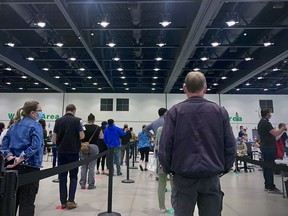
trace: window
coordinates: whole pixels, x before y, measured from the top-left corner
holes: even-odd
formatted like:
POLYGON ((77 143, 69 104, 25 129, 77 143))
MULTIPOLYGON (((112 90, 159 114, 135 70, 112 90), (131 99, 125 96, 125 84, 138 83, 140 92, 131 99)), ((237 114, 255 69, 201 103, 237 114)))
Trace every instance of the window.
POLYGON ((273 101, 271 100, 259 100, 259 104, 261 109, 265 108, 269 108, 272 110, 272 114, 274 112, 273 105, 273 101))
POLYGON ((101 98, 100 107, 100 111, 113 111, 113 99, 107 98, 101 98))
POLYGON ((117 104, 116 111, 129 111, 129 99, 117 99, 117 104))

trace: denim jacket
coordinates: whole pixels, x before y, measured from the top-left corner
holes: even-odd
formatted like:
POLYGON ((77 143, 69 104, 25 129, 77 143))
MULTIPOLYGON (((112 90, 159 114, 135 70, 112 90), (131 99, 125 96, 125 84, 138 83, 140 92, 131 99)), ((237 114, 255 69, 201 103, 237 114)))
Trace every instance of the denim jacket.
POLYGON ((11 156, 22 157, 25 159, 25 164, 35 167, 40 168, 42 161, 44 144, 43 133, 43 129, 41 125, 30 117, 26 116, 21 121, 16 124, 12 125, 3 139, 1 151, 3 152, 5 157, 11 156))

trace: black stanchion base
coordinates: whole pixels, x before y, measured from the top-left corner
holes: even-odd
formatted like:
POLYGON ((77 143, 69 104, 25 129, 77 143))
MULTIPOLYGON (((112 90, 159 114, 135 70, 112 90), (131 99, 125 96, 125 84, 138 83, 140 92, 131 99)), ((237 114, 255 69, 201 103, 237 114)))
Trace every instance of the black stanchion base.
POLYGON ((112 213, 105 212, 101 212, 103 213, 99 213, 98 216, 107 216, 105 215, 110 216, 121 216, 121 214, 116 212, 110 212, 112 213))
POLYGON ((138 168, 134 166, 135 167, 129 167, 129 169, 138 169, 138 168))
POLYGON ((123 183, 134 183, 134 180, 129 179, 125 179, 125 180, 120 181, 123 183))

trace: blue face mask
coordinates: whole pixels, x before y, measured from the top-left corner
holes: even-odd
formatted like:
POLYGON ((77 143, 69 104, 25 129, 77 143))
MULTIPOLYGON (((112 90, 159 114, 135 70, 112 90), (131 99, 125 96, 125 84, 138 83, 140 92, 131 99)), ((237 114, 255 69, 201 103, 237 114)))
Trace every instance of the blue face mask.
POLYGON ((39 120, 43 118, 44 117, 44 113, 42 112, 38 112, 38 116, 37 120, 39 120))

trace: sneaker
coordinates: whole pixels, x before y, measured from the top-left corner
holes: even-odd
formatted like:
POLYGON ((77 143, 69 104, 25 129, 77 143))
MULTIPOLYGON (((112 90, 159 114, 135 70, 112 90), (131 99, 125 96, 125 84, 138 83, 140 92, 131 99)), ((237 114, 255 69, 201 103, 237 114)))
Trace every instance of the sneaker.
POLYGON ((121 171, 120 173, 117 173, 117 176, 121 176, 122 175, 121 171))
POLYGON ((94 186, 88 186, 88 190, 91 190, 96 188, 95 184, 94 186))
POLYGON ((141 171, 144 171, 143 167, 141 166, 143 165, 139 165, 141 171))
POLYGON ((66 205, 67 209, 72 209, 77 208, 77 203, 73 202, 67 202, 66 205))
POLYGON ((81 186, 81 189, 86 189, 86 187, 85 186, 81 186))
POLYGON ((276 194, 282 194, 282 193, 279 189, 275 188, 273 189, 265 189, 263 190, 269 193, 276 194))
POLYGON ((66 209, 67 205, 66 207, 66 204, 61 204, 61 209, 66 209))
POLYGON ((105 175, 106 174, 104 170, 102 170, 101 175, 105 175))
POLYGON ((165 207, 164 209, 160 209, 160 213, 166 213, 167 209, 165 207))
POLYGON ((99 175, 100 173, 98 169, 96 172, 96 175, 99 175))

